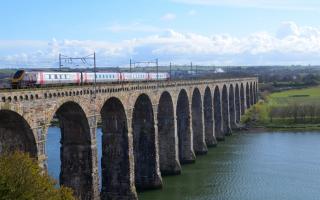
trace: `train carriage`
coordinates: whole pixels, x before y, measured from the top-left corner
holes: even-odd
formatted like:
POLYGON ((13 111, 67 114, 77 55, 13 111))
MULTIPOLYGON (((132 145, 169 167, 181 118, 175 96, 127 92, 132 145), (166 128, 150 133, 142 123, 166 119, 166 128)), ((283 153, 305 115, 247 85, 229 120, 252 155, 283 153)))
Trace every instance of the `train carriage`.
MULTIPOLYGON (((96 81, 97 83, 112 82, 117 82, 121 81, 120 73, 110 72, 97 72, 96 75, 96 81)), ((95 81, 95 73, 91 72, 83 72, 82 75, 82 79, 83 83, 87 84, 88 83, 94 83, 95 81)))
POLYGON ((122 73, 122 78, 123 76, 122 80, 125 81, 145 81, 149 80, 149 76, 148 73, 122 73))
POLYGON ((168 80, 169 78, 169 74, 167 73, 149 73, 149 79, 152 80, 168 80))
POLYGON ((38 78, 37 80, 37 84, 43 85, 56 84, 80 84, 81 82, 81 73, 75 72, 38 72, 37 74, 38 78))

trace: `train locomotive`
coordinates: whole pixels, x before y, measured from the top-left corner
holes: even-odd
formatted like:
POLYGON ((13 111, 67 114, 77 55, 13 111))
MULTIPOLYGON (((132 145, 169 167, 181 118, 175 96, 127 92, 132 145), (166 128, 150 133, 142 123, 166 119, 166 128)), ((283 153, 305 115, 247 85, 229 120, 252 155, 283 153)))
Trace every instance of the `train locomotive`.
POLYGON ((95 82, 98 83, 119 83, 124 82, 147 81, 167 80, 170 78, 169 73, 136 73, 122 72, 124 73, 116 72, 95 72, 97 73, 89 72, 51 72, 41 71, 37 72, 33 71, 18 70, 14 74, 11 80, 11 84, 12 88, 42 87, 43 86, 66 85, 76 85, 91 84, 95 82))

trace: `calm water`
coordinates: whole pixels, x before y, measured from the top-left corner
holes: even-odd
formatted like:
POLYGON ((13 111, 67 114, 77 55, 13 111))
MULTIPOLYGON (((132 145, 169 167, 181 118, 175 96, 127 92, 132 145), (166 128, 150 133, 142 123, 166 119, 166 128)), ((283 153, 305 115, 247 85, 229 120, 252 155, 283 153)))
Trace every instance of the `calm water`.
MULTIPOLYGON (((275 133, 244 134, 231 136, 224 142, 220 142, 217 148, 210 149, 208 155, 197 157, 196 164, 184 165, 182 173, 180 176, 163 177, 164 186, 162 190, 149 191, 139 194, 139 200, 192 200, 227 200, 267 200, 280 199, 282 200, 319 199, 320 195, 320 133, 313 132, 295 133, 275 133)), ((50 172, 58 178, 59 164, 59 146, 54 150, 48 149, 49 156, 48 163, 50 172), (54 168, 49 165, 56 166, 54 168)), ((60 131, 55 129, 50 129, 49 134, 49 142, 51 137, 56 138, 60 131)), ((98 131, 99 139, 102 131, 98 131)))

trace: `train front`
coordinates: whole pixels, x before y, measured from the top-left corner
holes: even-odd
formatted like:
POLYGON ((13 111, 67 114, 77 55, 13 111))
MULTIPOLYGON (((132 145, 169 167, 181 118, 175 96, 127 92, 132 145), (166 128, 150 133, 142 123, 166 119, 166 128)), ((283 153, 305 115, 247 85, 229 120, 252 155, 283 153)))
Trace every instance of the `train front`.
POLYGON ((25 74, 25 70, 19 70, 17 71, 16 71, 11 80, 11 84, 12 88, 19 88, 20 86, 21 81, 22 81, 25 74))

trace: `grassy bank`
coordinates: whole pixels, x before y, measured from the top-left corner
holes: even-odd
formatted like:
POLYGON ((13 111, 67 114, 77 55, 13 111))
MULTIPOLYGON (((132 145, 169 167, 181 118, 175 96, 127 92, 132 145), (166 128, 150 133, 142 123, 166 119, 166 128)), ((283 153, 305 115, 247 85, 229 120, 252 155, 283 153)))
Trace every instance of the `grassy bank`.
POLYGON ((320 130, 320 86, 316 87, 286 91, 274 93, 268 95, 264 94, 259 102, 248 110, 242 120, 243 123, 251 127, 263 127, 273 129, 287 129, 320 130))

